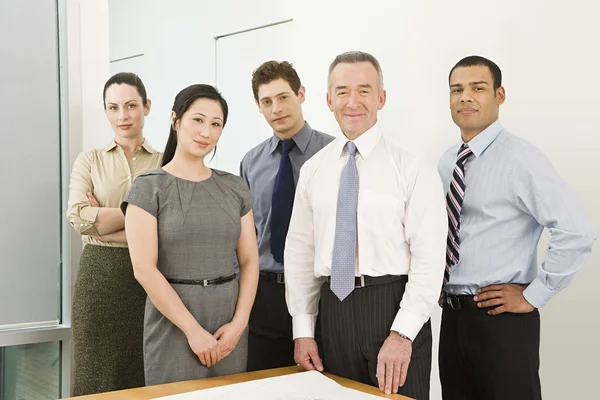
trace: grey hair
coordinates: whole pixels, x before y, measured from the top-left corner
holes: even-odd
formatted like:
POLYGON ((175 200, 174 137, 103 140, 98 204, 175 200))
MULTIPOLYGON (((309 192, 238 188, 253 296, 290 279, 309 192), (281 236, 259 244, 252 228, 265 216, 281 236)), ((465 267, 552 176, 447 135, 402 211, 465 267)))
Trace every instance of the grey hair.
POLYGON ((382 90, 383 88, 383 75, 381 67, 377 59, 372 55, 368 53, 359 51, 350 51, 337 55, 331 64, 330 63, 328 78, 328 87, 332 72, 337 65, 341 63, 354 63, 367 62, 371 63, 376 70, 378 74, 379 80, 379 89, 382 90))

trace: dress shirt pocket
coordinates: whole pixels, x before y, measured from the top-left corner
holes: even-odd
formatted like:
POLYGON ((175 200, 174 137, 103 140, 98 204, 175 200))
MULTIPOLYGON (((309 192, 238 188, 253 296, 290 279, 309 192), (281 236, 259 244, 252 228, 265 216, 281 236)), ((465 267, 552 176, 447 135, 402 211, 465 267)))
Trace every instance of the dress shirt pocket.
POLYGON ((359 196, 358 215, 358 224, 370 234, 378 237, 382 236, 399 235, 403 237, 404 233, 402 219, 404 212, 404 201, 399 197, 386 192, 371 190, 363 190, 359 196))

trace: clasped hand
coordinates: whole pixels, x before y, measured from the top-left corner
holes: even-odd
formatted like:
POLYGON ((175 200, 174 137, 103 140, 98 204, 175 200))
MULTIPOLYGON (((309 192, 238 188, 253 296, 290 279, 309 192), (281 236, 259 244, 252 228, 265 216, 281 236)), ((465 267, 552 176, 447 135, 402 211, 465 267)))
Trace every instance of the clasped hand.
POLYGON ((187 335, 188 343, 193 352, 197 355, 201 363, 207 367, 212 367, 225 358, 235 349, 245 329, 245 324, 236 321, 232 321, 220 327, 213 336, 199 325, 196 329, 187 335))

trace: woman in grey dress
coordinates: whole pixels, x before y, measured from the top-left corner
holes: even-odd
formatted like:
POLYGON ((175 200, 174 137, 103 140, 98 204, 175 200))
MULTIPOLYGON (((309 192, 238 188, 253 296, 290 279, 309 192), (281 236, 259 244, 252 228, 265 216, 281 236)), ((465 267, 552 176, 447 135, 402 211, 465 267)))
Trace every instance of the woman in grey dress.
POLYGON ((209 169, 203 158, 215 148, 227 119, 227 103, 213 87, 208 85, 193 85, 178 93, 172 110, 170 135, 163 158, 163 168, 140 175, 133 184, 121 206, 125 215, 125 225, 135 277, 147 293, 144 321, 144 356, 146 385, 150 385, 245 372, 247 356, 247 324, 257 288, 259 263, 250 192, 241 178, 225 172, 209 169), (236 253, 240 267, 240 279, 235 278, 234 265, 236 253))

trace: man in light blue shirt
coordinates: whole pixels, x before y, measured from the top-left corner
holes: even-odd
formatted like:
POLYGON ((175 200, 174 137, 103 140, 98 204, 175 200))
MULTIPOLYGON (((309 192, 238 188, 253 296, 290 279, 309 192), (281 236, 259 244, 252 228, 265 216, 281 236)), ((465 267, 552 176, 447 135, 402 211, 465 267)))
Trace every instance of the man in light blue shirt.
POLYGON ((506 131, 498 120, 499 106, 505 101, 505 91, 501 83, 501 71, 495 63, 480 56, 469 56, 458 62, 449 74, 450 104, 453 121, 461 130, 462 141, 444 154, 438 165, 446 194, 449 229, 447 243, 446 266, 442 298, 443 306, 439 360, 443 399, 541 399, 539 372, 539 349, 540 323, 538 310, 556 294, 570 284, 590 253, 596 233, 575 194, 560 177, 546 158, 534 145, 506 131), (544 227, 550 231, 551 237, 544 259, 539 269, 535 250, 544 227))

